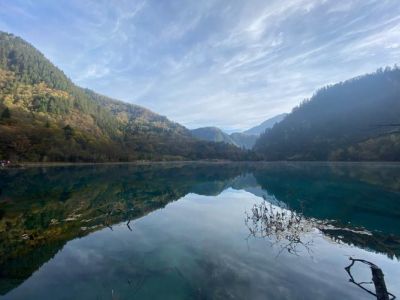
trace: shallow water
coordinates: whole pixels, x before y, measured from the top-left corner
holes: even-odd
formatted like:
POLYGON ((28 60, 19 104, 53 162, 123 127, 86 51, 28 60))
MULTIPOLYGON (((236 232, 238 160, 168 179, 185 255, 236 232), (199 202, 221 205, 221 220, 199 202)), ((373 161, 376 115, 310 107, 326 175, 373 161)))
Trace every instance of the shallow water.
MULTIPOLYGON (((383 270, 387 291, 400 296, 400 166, 387 164, 325 164, 315 163, 203 164, 175 164, 55 167, 0 171, 0 299, 377 299, 350 281, 345 268, 350 264, 349 257, 370 261, 383 270)), ((350 270, 356 282, 371 281, 371 271, 368 265, 357 263, 350 270)), ((362 285, 375 293, 374 284, 362 285)))

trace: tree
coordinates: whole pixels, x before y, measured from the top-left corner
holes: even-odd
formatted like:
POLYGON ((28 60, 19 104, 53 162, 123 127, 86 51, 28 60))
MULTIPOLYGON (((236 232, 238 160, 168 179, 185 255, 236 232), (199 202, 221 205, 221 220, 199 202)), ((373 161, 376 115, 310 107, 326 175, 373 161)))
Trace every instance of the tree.
POLYGON ((11 115, 9 108, 8 107, 2 112, 1 117, 1 119, 8 119, 12 116, 11 115))
POLYGON ((69 125, 67 125, 62 129, 64 130, 64 134, 66 139, 69 140, 71 139, 74 133, 74 132, 73 128, 69 125))

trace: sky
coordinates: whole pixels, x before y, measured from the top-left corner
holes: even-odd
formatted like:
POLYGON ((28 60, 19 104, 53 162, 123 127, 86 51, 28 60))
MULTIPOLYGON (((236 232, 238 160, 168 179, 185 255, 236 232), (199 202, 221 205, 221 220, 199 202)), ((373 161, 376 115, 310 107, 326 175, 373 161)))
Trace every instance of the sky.
POLYGON ((287 112, 314 93, 318 88, 374 71, 380 67, 391 66, 400 63, 400 0, 162 0, 0 0, 0 30, 20 36, 37 48, 77 84, 114 98, 146 107, 188 127, 217 126, 229 132, 244 130, 280 113, 287 112))

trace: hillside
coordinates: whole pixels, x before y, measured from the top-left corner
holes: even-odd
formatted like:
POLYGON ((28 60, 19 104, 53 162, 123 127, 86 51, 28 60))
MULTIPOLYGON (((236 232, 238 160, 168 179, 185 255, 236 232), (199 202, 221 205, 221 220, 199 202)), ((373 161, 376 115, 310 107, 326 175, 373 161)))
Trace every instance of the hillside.
POLYGON ((283 120, 261 136, 255 146, 255 150, 268 160, 371 160, 394 161, 400 160, 400 69, 396 67, 383 70, 320 89, 316 94, 296 108, 283 120))
POLYGON ((28 161, 130 161, 140 159, 158 160, 163 159, 243 159, 245 154, 234 146, 205 142, 194 139, 188 129, 140 106, 124 103, 98 94, 92 91, 78 87, 36 49, 22 39, 11 34, 0 32, 0 159, 6 159, 28 161))
POLYGON ((224 143, 233 145, 239 148, 251 150, 258 136, 237 132, 233 133, 229 135, 220 129, 216 127, 204 127, 191 130, 192 136, 199 140, 224 143))
POLYGON ((220 129, 216 127, 201 127, 203 128, 199 128, 191 130, 191 134, 196 138, 200 140, 216 142, 220 142, 230 144, 237 146, 237 144, 231 138, 231 137, 220 129))
POLYGON ((284 114, 280 114, 268 119, 260 124, 245 131, 242 133, 249 135, 260 135, 266 131, 264 130, 271 128, 277 123, 283 120, 287 115, 287 113, 282 113, 284 114))

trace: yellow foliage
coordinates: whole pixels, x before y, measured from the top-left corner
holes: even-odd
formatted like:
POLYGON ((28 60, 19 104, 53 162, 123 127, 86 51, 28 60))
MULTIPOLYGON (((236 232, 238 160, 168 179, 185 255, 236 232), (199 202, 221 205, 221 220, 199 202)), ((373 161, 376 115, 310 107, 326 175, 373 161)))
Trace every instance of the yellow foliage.
POLYGON ((67 100, 71 99, 71 97, 67 92, 50 88, 43 82, 33 85, 24 84, 16 80, 16 76, 13 72, 0 69, 0 98, 5 106, 11 107, 15 106, 21 108, 25 111, 30 111, 34 97, 41 96, 52 97, 67 100))

